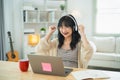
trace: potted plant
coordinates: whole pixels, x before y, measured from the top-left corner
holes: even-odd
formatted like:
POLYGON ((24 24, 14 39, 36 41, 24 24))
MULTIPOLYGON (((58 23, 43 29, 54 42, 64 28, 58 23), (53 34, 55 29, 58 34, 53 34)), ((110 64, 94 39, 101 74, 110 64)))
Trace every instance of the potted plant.
POLYGON ((61 3, 60 8, 62 11, 65 9, 65 5, 63 4, 62 5, 61 3))
POLYGON ((41 34, 45 34, 46 30, 43 26, 40 30, 41 34))

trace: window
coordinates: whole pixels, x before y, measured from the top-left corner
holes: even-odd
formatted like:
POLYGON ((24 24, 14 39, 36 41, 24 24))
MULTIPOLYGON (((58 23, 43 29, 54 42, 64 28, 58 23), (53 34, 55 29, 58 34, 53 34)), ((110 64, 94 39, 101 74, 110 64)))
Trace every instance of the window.
POLYGON ((120 34, 120 0, 97 0, 96 3, 96 10, 97 8, 96 15, 96 20, 95 24, 96 22, 95 29, 95 33, 98 34, 105 34, 103 35, 107 34, 111 34, 116 35, 120 34))

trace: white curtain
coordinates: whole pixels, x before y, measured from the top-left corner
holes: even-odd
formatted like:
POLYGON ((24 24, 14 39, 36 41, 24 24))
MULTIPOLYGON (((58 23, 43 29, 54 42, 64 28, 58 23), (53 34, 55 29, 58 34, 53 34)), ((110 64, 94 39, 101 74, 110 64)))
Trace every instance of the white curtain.
POLYGON ((4 17, 3 4, 3 0, 0 0, 0 60, 6 60, 5 46, 5 34, 4 23, 4 19, 3 15, 4 17))

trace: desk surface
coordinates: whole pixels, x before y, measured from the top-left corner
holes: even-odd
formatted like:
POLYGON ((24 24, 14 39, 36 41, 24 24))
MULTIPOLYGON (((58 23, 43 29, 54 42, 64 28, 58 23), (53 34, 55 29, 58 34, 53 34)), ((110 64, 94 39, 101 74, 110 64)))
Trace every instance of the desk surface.
MULTIPOLYGON (((31 68, 30 66, 28 72, 22 72, 20 71, 18 62, 14 62, 4 61, 0 61, 0 80, 76 80, 74 78, 70 73, 67 77, 63 77, 50 75, 36 74, 32 72, 31 68)), ((93 79, 96 80, 116 80, 118 79, 114 79, 110 78, 111 79, 93 79)), ((75 68, 74 71, 82 70, 83 69, 77 68, 75 68)), ((110 75, 114 75, 114 73, 117 74, 115 73, 119 74, 119 72, 115 72, 109 71, 113 74, 110 75)))

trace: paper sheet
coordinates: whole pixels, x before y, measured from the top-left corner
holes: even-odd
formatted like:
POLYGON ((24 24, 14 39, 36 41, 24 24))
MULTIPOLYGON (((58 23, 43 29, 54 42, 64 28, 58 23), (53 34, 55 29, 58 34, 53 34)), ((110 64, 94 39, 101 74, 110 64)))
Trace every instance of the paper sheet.
POLYGON ((52 72, 52 68, 51 63, 45 63, 43 62, 41 63, 43 71, 52 72))
POLYGON ((72 75, 77 79, 75 80, 80 80, 90 78, 110 78, 109 75, 106 74, 100 70, 83 70, 85 71, 80 71, 72 72, 72 75))

